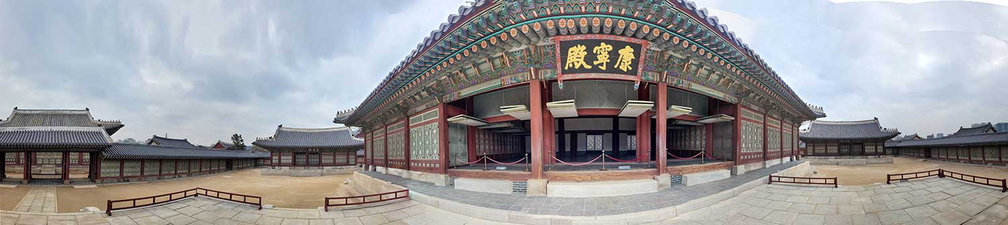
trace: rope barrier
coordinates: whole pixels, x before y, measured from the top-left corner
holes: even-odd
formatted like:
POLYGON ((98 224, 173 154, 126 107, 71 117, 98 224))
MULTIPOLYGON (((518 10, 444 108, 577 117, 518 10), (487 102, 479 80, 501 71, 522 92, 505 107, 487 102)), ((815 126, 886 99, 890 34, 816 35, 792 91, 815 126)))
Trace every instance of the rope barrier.
POLYGON ((717 160, 722 158, 719 157, 714 157, 712 153, 706 153, 705 151, 705 156, 709 159, 717 160))
POLYGON ((454 158, 459 162, 463 163, 467 165, 471 165, 477 163, 481 161, 483 161, 484 158, 486 158, 486 156, 482 156, 482 157, 478 159, 475 161, 469 162, 462 160, 457 157, 454 158))
POLYGON ((625 163, 636 162, 643 158, 643 156, 641 156, 637 158, 630 160, 621 160, 611 156, 607 155, 604 155, 608 158, 612 160, 625 163))
POLYGON ((582 163, 569 163, 561 160, 555 157, 555 155, 551 155, 552 158, 562 164, 572 166, 582 166, 590 164, 596 161, 602 157, 604 155, 600 154, 600 155, 590 161, 582 163))
POLYGON ((705 152, 701 152, 693 156, 684 158, 685 157, 679 157, 670 153, 671 152, 668 152, 666 153, 676 159, 683 160, 693 159, 699 156, 705 152))
POLYGON ((498 164, 505 165, 514 165, 526 160, 526 158, 523 158, 519 160, 514 162, 506 163, 500 162, 488 157, 485 158, 488 159, 493 162, 498 164))

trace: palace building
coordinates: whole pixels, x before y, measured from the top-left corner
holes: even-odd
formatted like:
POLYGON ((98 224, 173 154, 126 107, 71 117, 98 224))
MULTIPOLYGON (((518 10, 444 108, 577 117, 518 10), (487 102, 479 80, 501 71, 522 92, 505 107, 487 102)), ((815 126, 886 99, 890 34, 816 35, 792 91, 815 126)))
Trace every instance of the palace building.
MULTIPOLYGON (((419 44, 357 108, 338 112, 333 122, 362 128, 365 144, 364 164, 377 171, 458 188, 473 180, 502 180, 502 190, 526 191, 531 195, 546 194, 546 186, 556 181, 588 182, 614 180, 634 180, 655 183, 653 190, 662 188, 698 169, 678 167, 704 165, 701 170, 731 171, 736 174, 789 161, 796 153, 800 123, 825 116, 821 108, 808 105, 751 49, 715 18, 689 1, 500 1, 478 0, 461 8, 419 44)), ((557 185, 548 194, 564 194, 557 185)))
POLYGON ((364 140, 353 136, 353 132, 347 127, 321 128, 292 128, 279 125, 272 137, 256 140, 253 145, 269 150, 270 158, 268 165, 272 167, 303 168, 320 168, 356 165, 356 151, 363 149, 364 140))
POLYGON ((806 144, 804 156, 814 164, 823 164, 840 163, 845 164, 878 163, 891 163, 891 158, 881 156, 892 156, 892 151, 886 151, 885 142, 901 134, 895 129, 882 128, 877 118, 869 120, 857 121, 832 121, 816 120, 810 121, 809 128, 799 131, 799 139, 806 144), (870 158, 886 158, 882 160, 866 160, 870 158), (855 159, 860 163, 855 163, 844 159, 855 159))
POLYGON ((960 127, 958 131, 951 135, 939 138, 923 139, 919 138, 894 140, 886 143, 886 148, 901 156, 966 163, 1005 166, 1008 162, 1008 133, 1000 132, 994 128, 992 124, 988 123, 980 126, 969 128, 960 127))
POLYGON ((188 142, 154 136, 149 145, 113 143, 110 136, 124 126, 120 121, 97 120, 92 117, 89 109, 78 110, 26 109, 15 108, 7 119, 0 121, 0 152, 5 160, 0 169, 4 173, 0 177, 3 181, 18 180, 24 183, 33 182, 60 182, 65 183, 78 182, 127 181, 145 180, 194 175, 256 167, 269 155, 247 151, 217 151, 191 146, 173 146, 168 143, 188 142))

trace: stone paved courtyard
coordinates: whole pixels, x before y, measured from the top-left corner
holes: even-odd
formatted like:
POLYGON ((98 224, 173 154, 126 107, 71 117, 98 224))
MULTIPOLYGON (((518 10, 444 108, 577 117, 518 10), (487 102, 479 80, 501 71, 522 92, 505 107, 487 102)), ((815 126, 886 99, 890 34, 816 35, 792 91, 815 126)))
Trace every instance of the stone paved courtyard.
POLYGON ((892 185, 881 184, 835 188, 780 185, 776 184, 761 186, 735 197, 706 208, 683 214, 662 224, 865 224, 912 224, 916 225, 937 224, 1008 224, 1008 195, 994 188, 979 186, 950 179, 931 178, 922 180, 897 183, 892 185))
POLYGON ((495 222, 475 219, 420 204, 413 201, 401 201, 376 207, 342 210, 331 210, 327 212, 320 210, 298 209, 268 209, 258 210, 251 206, 201 197, 196 197, 159 206, 113 212, 113 216, 109 217, 102 213, 28 213, 0 211, 0 225, 31 224, 192 224, 213 224, 217 225, 236 224, 318 225, 351 224, 502 224, 495 222))

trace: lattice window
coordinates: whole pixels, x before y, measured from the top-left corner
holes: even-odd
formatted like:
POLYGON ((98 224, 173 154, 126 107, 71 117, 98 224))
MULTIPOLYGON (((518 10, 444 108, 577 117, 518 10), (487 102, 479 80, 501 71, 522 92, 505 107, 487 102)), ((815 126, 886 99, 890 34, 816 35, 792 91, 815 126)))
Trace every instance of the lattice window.
POLYGON ((432 123, 416 127, 411 127, 410 136, 410 158, 418 160, 437 160, 438 158, 439 145, 438 136, 438 123, 432 123))
POLYGON ((592 135, 587 135, 586 142, 586 150, 592 151, 597 150, 603 150, 604 146, 603 135, 599 134, 596 134, 592 135))
POLYGON ((629 135, 628 134, 626 144, 627 142, 627 149, 630 150, 636 150, 637 140, 636 135, 629 135))

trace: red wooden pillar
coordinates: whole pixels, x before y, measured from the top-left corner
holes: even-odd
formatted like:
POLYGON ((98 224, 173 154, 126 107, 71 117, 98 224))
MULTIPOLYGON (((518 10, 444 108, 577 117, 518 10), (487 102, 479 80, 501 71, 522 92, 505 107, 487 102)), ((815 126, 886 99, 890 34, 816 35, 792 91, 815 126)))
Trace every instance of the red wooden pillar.
POLYGON ((768 118, 768 114, 764 112, 762 115, 763 118, 762 123, 762 155, 763 155, 762 159, 764 162, 768 160, 769 160, 768 155, 768 136, 769 128, 767 122, 768 118))
POLYGON ((742 145, 742 138, 743 134, 741 132, 741 121, 743 118, 741 112, 741 100, 734 107, 735 118, 736 118, 733 122, 733 131, 734 153, 734 160, 736 165, 744 164, 744 162, 741 155, 742 153, 741 149, 742 145))
POLYGON ((658 91, 657 89, 656 107, 657 111, 656 118, 656 160, 656 166, 658 170, 658 175, 666 173, 667 157, 667 115, 667 83, 661 82, 657 84, 658 91))
POLYGON ((544 108, 542 100, 542 83, 538 80, 533 80, 529 81, 530 99, 529 105, 531 117, 530 121, 531 163, 531 179, 544 179, 543 166, 544 160, 546 156, 545 153, 543 136, 544 132, 543 126, 544 118, 544 108))
MULTIPOLYGON (((635 134, 637 139, 636 154, 639 159, 639 162, 650 162, 651 136, 650 118, 653 112, 647 111, 636 117, 636 132, 635 134)), ((638 88, 638 100, 650 100, 648 88, 651 86, 646 84, 638 88)))
MULTIPOLYGON (((466 134, 467 142, 467 156, 465 159, 468 163, 476 160, 478 156, 476 150, 477 146, 476 135, 477 128, 472 126, 467 126, 466 134)), ((464 100, 466 112, 470 113, 474 112, 474 101, 472 97, 469 97, 464 100)), ((408 124, 408 118, 407 121, 408 124)))
POLYGON ((140 160, 140 176, 141 178, 145 178, 146 177, 145 170, 145 160, 140 160))
POLYGON ((89 158, 89 163, 96 165, 95 166, 95 171, 94 176, 92 181, 95 182, 99 180, 100 180, 101 176, 102 165, 102 160, 100 156, 102 154, 99 152, 92 152, 89 158))
POLYGON ((177 160, 173 160, 173 174, 174 176, 178 176, 178 165, 179 160, 175 159, 177 160))
MULTIPOLYGON (((385 168, 389 168, 389 150, 390 148, 388 140, 390 139, 389 136, 388 124, 386 123, 383 127, 384 138, 383 139, 384 144, 383 145, 383 153, 384 155, 383 160, 383 164, 385 168)), ((442 119, 446 119, 444 118, 439 118, 442 119)), ((447 126, 447 123, 444 124, 447 126)), ((441 142, 444 143, 448 143, 446 142, 441 142)), ((444 129, 447 130, 447 128, 444 129)))
MULTIPOLYGON (((411 167, 411 149, 410 142, 411 144, 410 122, 408 112, 403 119, 404 120, 403 125, 403 133, 404 139, 403 143, 404 159, 404 168, 402 169, 409 171, 411 167)), ((349 160, 348 163, 349 165, 349 160)))
POLYGON ((119 162, 119 176, 121 180, 124 176, 124 162, 125 160, 120 159, 119 162))
POLYGON ((64 151, 63 153, 62 151, 61 168, 61 172, 62 170, 61 176, 61 180, 65 183, 63 184, 68 184, 69 182, 69 162, 70 154, 68 151, 64 151))
POLYGON ((450 165, 449 160, 449 132, 447 120, 448 114, 448 109, 445 103, 440 103, 437 105, 438 111, 438 116, 437 120, 438 126, 438 144, 439 157, 440 165, 437 171, 442 174, 447 174, 447 169, 450 165))
POLYGON ((983 147, 981 147, 981 160, 982 164, 987 164, 986 149, 983 147))
MULTIPOLYGON (((713 155, 713 124, 706 124, 704 125, 705 129, 705 143, 704 150, 705 154, 712 155, 713 155)), ((705 157, 707 156, 702 156, 705 157)))
POLYGON ((24 173, 23 178, 23 183, 27 183, 30 181, 31 177, 31 169, 30 165, 34 162, 31 161, 31 155, 34 153, 28 152, 26 151, 24 155, 23 172, 24 173))
MULTIPOLYGON (((550 111, 544 108, 542 125, 543 129, 543 146, 544 144, 543 153, 545 154, 544 159, 544 163, 553 164, 557 162, 552 156, 556 155, 556 151, 555 142, 556 136, 555 119, 550 111)), ((552 101, 552 84, 548 81, 543 81, 541 88, 541 97, 543 106, 548 102, 552 101)), ((615 137, 612 141, 616 141, 615 137)))

